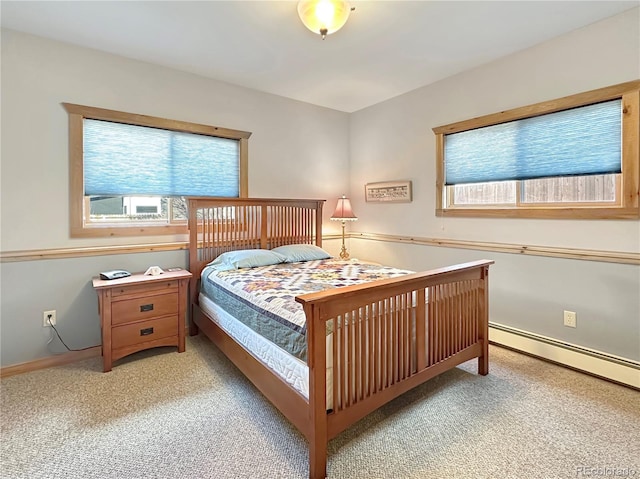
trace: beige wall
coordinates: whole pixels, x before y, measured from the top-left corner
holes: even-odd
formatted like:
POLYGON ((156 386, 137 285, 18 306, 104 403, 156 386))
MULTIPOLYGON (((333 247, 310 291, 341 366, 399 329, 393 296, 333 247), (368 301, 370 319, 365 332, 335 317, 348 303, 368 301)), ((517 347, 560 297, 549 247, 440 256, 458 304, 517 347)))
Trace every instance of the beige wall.
MULTIPOLYGON (((2 129, 1 162, 1 252, 187 240, 179 237, 139 237, 112 239, 73 239, 69 237, 69 216, 67 115, 60 103, 67 102, 212 125, 253 132, 249 142, 249 194, 255 197, 290 197, 327 199, 325 219, 331 215, 337 198, 348 189, 348 114, 295 101, 141 62, 11 31, 2 31, 1 57, 2 129)), ((150 265, 186 267, 186 252, 176 252, 56 259, 0 264, 1 282, 0 324, 1 336, 1 365, 8 366, 66 351, 56 339, 47 347, 48 332, 42 328, 42 311, 56 309, 58 330, 73 349, 101 344, 96 295, 89 282, 99 271, 117 268, 143 272, 150 265)), ((339 232, 339 225, 326 220, 327 232, 339 232)))
MULTIPOLYGON (((80 48, 12 31, 2 31, 2 230, 1 235, 2 251, 55 248, 104 244, 145 242, 150 238, 90 240, 69 238, 67 115, 60 102, 66 102, 211 125, 253 132, 249 142, 249 192, 251 196, 314 198, 328 199, 327 213, 348 186, 348 114, 287 99, 169 69, 92 50, 80 48)), ((180 238, 160 237, 150 241, 172 241, 180 238)))
MULTIPOLYGON (((435 145, 433 127, 599 88, 640 78, 640 9, 636 8, 476 69, 463 73, 352 114, 351 119, 351 189, 354 209, 360 218, 353 231, 417 237, 640 253, 640 221, 439 218, 435 216, 435 145), (363 186, 366 182, 406 179, 413 180, 414 200, 408 204, 380 204, 364 202, 363 186)), ((354 254, 417 270, 486 257, 497 260, 491 271, 491 321, 592 349, 640 361, 640 266, 621 265, 465 250, 351 240, 354 254), (563 309, 578 311, 578 328, 573 329, 562 326, 563 309)))
POLYGON ((435 218, 435 139, 432 128, 454 122, 570 95, 640 78, 640 9, 635 9, 578 30, 482 67, 466 72, 360 111, 351 115, 351 189, 359 219, 356 230, 361 231, 467 240, 634 252, 640 252, 640 227, 638 221, 568 221, 546 220, 435 218), (363 202, 363 187, 364 183, 397 179, 412 179, 414 188, 414 202, 404 205, 382 205, 363 202))
MULTIPOLYGON (((640 223, 636 221, 566 221, 436 218, 434 214, 435 181, 434 126, 640 78, 640 9, 635 9, 498 61, 349 115, 144 63, 8 31, 2 33, 1 251, 9 251, 181 239, 177 238, 136 238, 116 240, 69 239, 68 230, 68 174, 67 119, 61 101, 252 131, 249 147, 250 176, 249 187, 251 196, 328 198, 324 219, 329 218, 339 194, 350 193, 359 221, 353 226, 356 231, 411 236, 632 252, 640 252, 640 223), (365 204, 362 187, 366 182, 409 178, 414 184, 414 201, 408 204, 365 204)), ((640 275, 639 266, 535 257, 352 239, 349 245, 354 256, 418 270, 485 257, 496 259, 491 271, 491 321, 636 361, 640 360, 640 275), (578 311, 578 329, 570 329, 561 325, 562 309, 578 311)), ((43 310, 57 309, 58 329, 78 347, 96 346, 100 341, 96 297, 89 284, 91 276, 110 267, 139 270, 150 264, 186 266, 186 252, 170 252, 37 261, 1 264, 1 365, 6 366, 51 355, 41 326, 43 310)), ((328 232, 337 232, 339 225, 325 221, 328 232)), ((339 246, 329 242, 330 251, 339 246)))

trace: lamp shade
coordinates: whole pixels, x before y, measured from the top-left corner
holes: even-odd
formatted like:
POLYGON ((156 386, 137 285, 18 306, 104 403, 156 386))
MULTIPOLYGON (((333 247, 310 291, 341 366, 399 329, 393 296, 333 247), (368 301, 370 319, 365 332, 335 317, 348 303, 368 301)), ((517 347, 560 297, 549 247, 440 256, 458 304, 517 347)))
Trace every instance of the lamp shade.
POLYGON ((343 195, 341 199, 339 197, 335 211, 330 220, 345 221, 354 221, 358 219, 355 215, 352 209, 350 201, 347 197, 343 195))
POLYGON ((343 0, 300 0, 297 8, 299 17, 305 26, 313 32, 321 35, 323 39, 328 35, 337 31, 344 26, 350 14, 351 8, 348 2, 343 0))

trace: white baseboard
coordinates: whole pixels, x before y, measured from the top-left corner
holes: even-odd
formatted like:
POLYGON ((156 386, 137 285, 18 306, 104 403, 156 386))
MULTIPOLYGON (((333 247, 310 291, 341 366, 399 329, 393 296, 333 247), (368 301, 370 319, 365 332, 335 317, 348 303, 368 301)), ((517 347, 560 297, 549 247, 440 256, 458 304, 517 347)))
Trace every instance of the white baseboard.
POLYGON ((520 351, 583 371, 587 373, 640 389, 640 362, 618 357, 536 334, 490 322, 489 327, 489 338, 490 342, 520 351))

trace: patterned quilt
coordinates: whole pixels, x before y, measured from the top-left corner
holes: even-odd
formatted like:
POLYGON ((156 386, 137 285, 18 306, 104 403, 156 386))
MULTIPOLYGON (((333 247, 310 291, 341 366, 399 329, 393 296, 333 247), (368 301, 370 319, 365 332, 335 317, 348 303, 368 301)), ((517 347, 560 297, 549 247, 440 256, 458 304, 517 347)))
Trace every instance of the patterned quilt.
POLYGON ((233 316, 257 332, 295 356, 306 361, 306 319, 301 305, 293 299, 298 295, 405 275, 412 272, 374 264, 329 259, 294 263, 286 263, 268 266, 227 271, 219 271, 209 266, 203 270, 201 284, 202 292, 233 316))

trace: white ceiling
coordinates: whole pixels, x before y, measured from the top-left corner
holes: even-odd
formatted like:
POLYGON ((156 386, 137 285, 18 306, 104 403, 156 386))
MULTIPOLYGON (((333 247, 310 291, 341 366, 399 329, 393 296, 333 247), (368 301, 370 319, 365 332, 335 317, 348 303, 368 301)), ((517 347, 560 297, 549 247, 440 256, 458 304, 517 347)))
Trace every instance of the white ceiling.
POLYGON ((354 1, 355 10, 344 28, 324 40, 306 29, 297 18, 296 1, 1 1, 1 27, 21 31, 104 51, 347 112, 352 112, 545 41, 554 37, 640 5, 640 1, 354 1))

